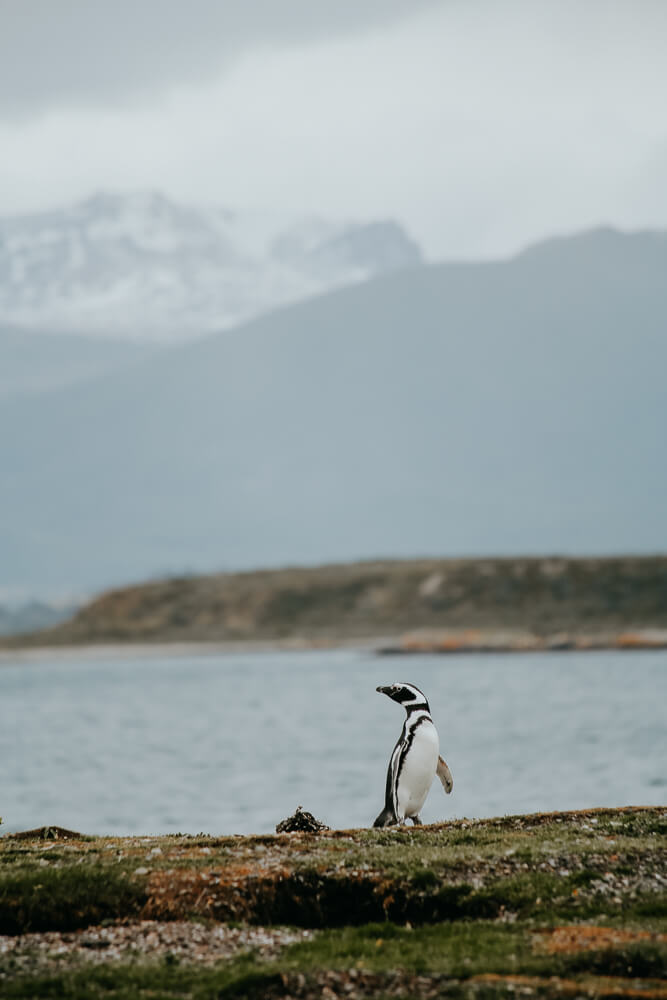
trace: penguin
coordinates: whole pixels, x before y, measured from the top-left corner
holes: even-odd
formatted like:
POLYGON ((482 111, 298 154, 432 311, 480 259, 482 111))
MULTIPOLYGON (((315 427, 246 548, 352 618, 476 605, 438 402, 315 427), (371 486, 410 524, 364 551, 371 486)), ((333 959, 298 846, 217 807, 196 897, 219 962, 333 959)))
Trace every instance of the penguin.
POLYGON ((402 681, 386 686, 378 686, 376 690, 402 705, 406 709, 407 715, 401 734, 389 761, 386 783, 385 806, 374 822, 374 827, 383 827, 403 823, 409 817, 415 825, 422 824, 419 814, 436 773, 448 795, 453 789, 453 780, 449 768, 439 753, 439 738, 431 716, 428 702, 424 694, 414 685, 402 681))

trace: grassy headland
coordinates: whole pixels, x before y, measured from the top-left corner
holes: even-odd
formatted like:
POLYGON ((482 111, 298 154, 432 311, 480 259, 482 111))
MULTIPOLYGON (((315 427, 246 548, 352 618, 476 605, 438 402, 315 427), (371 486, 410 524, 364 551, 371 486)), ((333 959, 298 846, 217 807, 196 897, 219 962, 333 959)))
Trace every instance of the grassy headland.
POLYGON ((527 995, 667 997, 667 812, 658 807, 543 814, 475 821, 459 820, 422 828, 352 830, 245 837, 182 836, 86 839, 49 830, 0 838, 0 935, 0 991, 5 997, 52 996, 117 998, 144 995, 166 997, 500 996, 514 990, 527 995), (160 928, 177 928, 183 941, 190 926, 201 945, 198 954, 161 947, 160 928), (242 944, 221 960, 206 962, 206 943, 223 927, 242 944), (302 929, 285 935, 268 959, 259 946, 243 948, 243 941, 261 941, 252 929, 262 927, 267 941, 280 924, 302 929), (133 946, 148 929, 156 945, 141 955, 133 946))
POLYGON ((166 579, 108 591, 80 610, 72 620, 51 629, 3 640, 3 646, 56 645, 141 642, 286 642, 327 643, 381 638, 397 649, 561 648, 565 645, 630 647, 667 644, 667 556, 650 557, 441 559, 366 562, 309 568, 294 568, 166 579))

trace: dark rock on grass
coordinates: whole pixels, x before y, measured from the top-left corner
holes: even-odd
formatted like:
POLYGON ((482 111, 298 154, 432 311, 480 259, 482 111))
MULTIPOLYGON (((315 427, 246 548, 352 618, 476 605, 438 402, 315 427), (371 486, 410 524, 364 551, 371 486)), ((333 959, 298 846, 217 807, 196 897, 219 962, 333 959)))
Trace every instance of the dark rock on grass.
POLYGON ((18 840, 82 840, 87 839, 83 834, 55 825, 57 826, 45 826, 25 831, 16 832, 8 835, 8 838, 18 840))
POLYGON ((298 806, 294 814, 278 823, 276 827, 276 833, 301 832, 316 832, 330 830, 327 825, 317 820, 310 812, 303 810, 301 806, 298 806))

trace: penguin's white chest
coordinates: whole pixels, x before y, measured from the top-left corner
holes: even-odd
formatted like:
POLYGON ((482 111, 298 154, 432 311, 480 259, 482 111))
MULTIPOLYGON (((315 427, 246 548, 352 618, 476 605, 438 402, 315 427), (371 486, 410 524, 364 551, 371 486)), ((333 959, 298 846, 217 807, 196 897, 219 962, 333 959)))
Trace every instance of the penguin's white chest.
POLYGON ((398 779, 396 795, 399 819, 419 814, 435 776, 439 752, 439 740, 436 728, 431 721, 425 721, 418 726, 414 733, 410 747, 405 754, 398 779))

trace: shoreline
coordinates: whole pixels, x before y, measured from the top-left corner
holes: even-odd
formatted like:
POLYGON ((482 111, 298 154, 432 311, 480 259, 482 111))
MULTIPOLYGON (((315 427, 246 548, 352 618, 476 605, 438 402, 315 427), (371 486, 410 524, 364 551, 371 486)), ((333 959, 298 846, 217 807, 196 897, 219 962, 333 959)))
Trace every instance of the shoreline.
POLYGON ((125 659, 133 657, 147 658, 194 656, 225 655, 243 653, 304 652, 318 650, 351 649, 377 653, 379 645, 393 640, 375 637, 367 639, 352 638, 327 641, 302 639, 298 638, 267 640, 260 639, 238 640, 148 640, 144 642, 102 642, 59 644, 0 646, 0 666, 9 659, 37 660, 47 656, 56 659, 125 659))
POLYGON ((14 660, 33 661, 48 657, 52 659, 116 659, 227 655, 243 653, 304 652, 349 649, 381 656, 483 654, 503 654, 537 652, 649 651, 667 649, 667 629, 646 628, 594 634, 560 632, 544 636, 528 632, 500 632, 473 630, 433 632, 418 631, 396 636, 342 637, 314 637, 300 636, 287 638, 228 640, 169 639, 125 642, 89 642, 35 645, 34 640, 24 645, 0 645, 0 666, 14 660))

